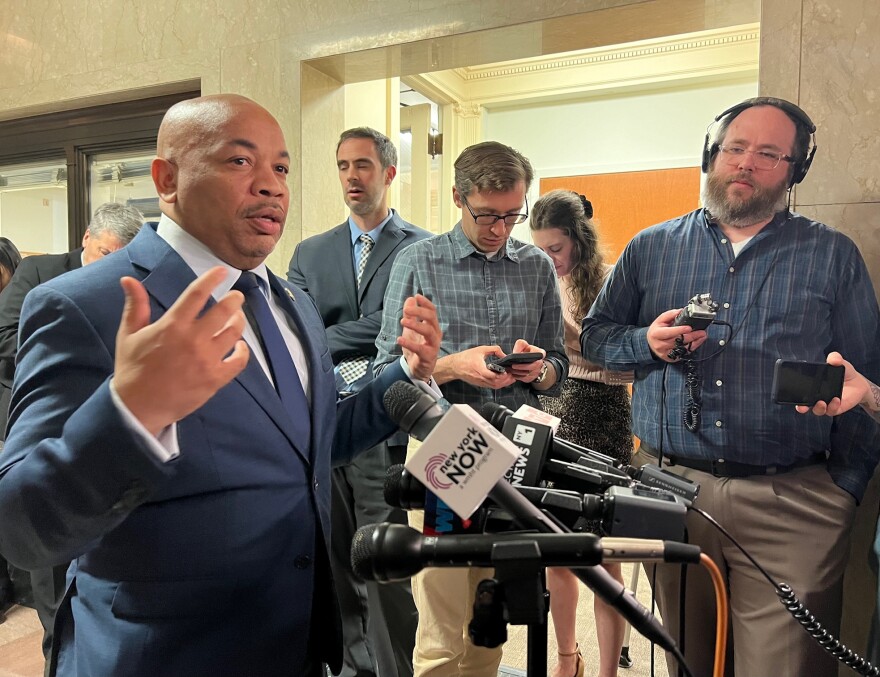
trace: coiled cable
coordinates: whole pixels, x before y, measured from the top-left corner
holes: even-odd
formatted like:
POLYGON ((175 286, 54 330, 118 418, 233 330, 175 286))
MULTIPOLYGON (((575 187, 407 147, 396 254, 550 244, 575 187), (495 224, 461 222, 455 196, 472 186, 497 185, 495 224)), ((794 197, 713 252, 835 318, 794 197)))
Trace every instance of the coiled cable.
POLYGON ((689 510, 701 516, 733 543, 774 588, 784 607, 815 641, 839 661, 857 673, 866 677, 880 677, 880 667, 876 667, 843 644, 828 631, 803 604, 797 597, 790 586, 785 583, 777 583, 770 575, 733 537, 723 526, 703 510, 690 506, 689 510))

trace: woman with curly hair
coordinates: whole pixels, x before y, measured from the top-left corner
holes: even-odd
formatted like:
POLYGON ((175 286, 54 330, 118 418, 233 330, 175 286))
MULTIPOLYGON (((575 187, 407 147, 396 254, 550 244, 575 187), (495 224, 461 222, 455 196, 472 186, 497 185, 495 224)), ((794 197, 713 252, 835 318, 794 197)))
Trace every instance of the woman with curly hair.
MULTIPOLYGON (((633 373, 608 371, 586 361, 581 354, 579 338, 582 320, 598 294, 610 267, 605 264, 592 218, 592 205, 584 196, 568 190, 554 190, 541 197, 533 207, 530 225, 533 242, 553 260, 559 282, 565 329, 565 349, 570 362, 570 371, 559 398, 540 398, 545 411, 562 419, 558 434, 562 438, 613 457, 622 463, 629 463, 633 450, 630 401, 626 385, 633 381, 633 373)), ((568 569, 550 569, 547 578, 551 609, 558 646, 558 661, 552 677, 584 677, 585 664, 576 640, 575 626, 578 595, 578 581, 568 569)), ((600 662, 598 677, 616 676, 625 629, 624 619, 596 596, 594 606, 600 662)), ((623 583, 620 563, 602 564, 614 578, 623 583)), ((600 525, 590 524, 590 530, 600 534, 600 525)))

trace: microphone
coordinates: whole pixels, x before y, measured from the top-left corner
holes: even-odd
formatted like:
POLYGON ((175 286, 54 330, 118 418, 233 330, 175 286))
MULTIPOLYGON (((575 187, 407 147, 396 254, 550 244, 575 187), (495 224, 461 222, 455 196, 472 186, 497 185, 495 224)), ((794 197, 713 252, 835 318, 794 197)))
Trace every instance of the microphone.
MULTIPOLYGON (((614 461, 611 457, 551 435, 549 445, 553 459, 572 464, 582 465, 588 468, 626 477, 624 472, 614 466, 614 461)), ((507 435, 512 428, 511 421, 524 421, 537 422, 532 419, 542 418, 546 416, 543 412, 525 406, 515 413, 507 407, 494 402, 485 402, 480 409, 481 415, 494 427, 507 435), (526 419, 524 415, 526 411, 531 418, 526 419)))
MULTIPOLYGON (((551 512, 561 523, 573 527, 580 518, 601 520, 606 533, 614 536, 679 541, 684 540, 687 507, 685 501, 668 492, 647 487, 629 487, 613 486, 600 495, 585 495, 581 492, 521 486, 516 490, 534 505, 551 512)), ((409 510, 425 507, 426 488, 401 464, 389 466, 386 473, 384 498, 387 504, 409 510)), ((485 526, 487 516, 483 516, 477 521, 485 526)), ((496 513, 492 519, 501 519, 496 513)))
MULTIPOLYGON (((675 642, 651 613, 635 599, 634 594, 615 580, 602 568, 591 567, 574 570, 575 575, 609 605, 616 609, 635 629, 650 640, 676 655, 678 649, 675 642)), ((396 381, 386 392, 383 401, 390 418, 404 430, 414 436, 431 432, 444 416, 442 409, 428 396, 411 383, 396 381)), ((503 480, 495 482, 488 494, 491 498, 508 512, 523 527, 546 533, 563 533, 563 529, 521 495, 509 484, 503 480)), ((463 439, 471 434, 471 429, 459 430, 463 439)), ((481 429, 490 428, 483 420, 481 429)))
POLYGON ((674 494, 678 496, 685 501, 687 505, 691 505, 696 499, 699 493, 700 485, 684 477, 678 475, 656 465, 649 464, 638 468, 631 466, 626 466, 625 470, 629 476, 647 486, 674 494))
POLYGON ((700 562, 700 550, 698 546, 650 539, 600 538, 592 534, 562 534, 516 533, 490 535, 424 536, 410 527, 386 522, 364 526, 357 530, 352 541, 351 557, 352 569, 362 579, 383 582, 405 580, 427 567, 495 567, 494 553, 499 544, 514 543, 535 548, 542 566, 561 567, 576 567, 591 566, 604 562, 700 562))
POLYGON ((543 479, 552 481, 555 488, 573 490, 585 494, 598 494, 603 492, 611 486, 630 486, 632 480, 626 474, 612 473, 591 469, 578 464, 568 463, 551 458, 544 467, 543 479))
POLYGON ((424 485, 405 468, 403 464, 396 464, 388 467, 383 487, 383 495, 386 504, 392 507, 398 507, 405 510, 416 510, 423 509, 425 505, 425 497, 426 489, 424 485))

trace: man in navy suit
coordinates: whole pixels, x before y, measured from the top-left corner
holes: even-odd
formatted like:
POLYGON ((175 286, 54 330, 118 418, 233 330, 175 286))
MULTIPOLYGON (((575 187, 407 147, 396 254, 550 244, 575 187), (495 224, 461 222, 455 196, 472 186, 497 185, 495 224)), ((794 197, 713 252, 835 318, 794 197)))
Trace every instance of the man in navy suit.
POLYGON ((404 358, 353 397, 338 401, 323 324, 310 298, 267 271, 264 261, 282 234, 288 206, 289 155, 278 123, 264 108, 241 96, 218 95, 181 102, 169 109, 160 128, 152 174, 164 213, 156 228, 145 227, 128 247, 90 266, 37 287, 26 299, 21 320, 19 358, 8 439, 0 471, 0 549, 13 563, 30 569, 72 560, 67 591, 56 618, 50 674, 113 677, 239 677, 243 675, 320 675, 322 661, 338 670, 342 651, 338 614, 328 564, 330 463, 347 462, 356 451, 376 444, 395 430, 380 400, 394 379, 430 380, 441 336, 434 307, 423 296, 410 298, 402 317, 404 358))
MULTIPOLYGON (((388 137, 366 126, 343 131, 337 144, 336 162, 344 200, 351 212, 346 222, 322 234, 304 240, 297 246, 288 271, 288 280, 312 296, 325 323, 338 389, 355 393, 372 379, 372 361, 376 354, 375 340, 380 330, 384 296, 392 264, 401 249, 432 234, 403 220, 397 212, 387 206, 387 192, 396 175, 397 151, 388 137)), ((408 581, 380 585, 361 581, 351 570, 350 544, 356 529, 367 524, 389 521, 406 524, 406 514, 385 504, 383 490, 387 467, 405 462, 408 435, 400 432, 347 464, 333 469, 331 564, 342 614, 345 662, 339 677, 410 677, 418 618, 408 581)))

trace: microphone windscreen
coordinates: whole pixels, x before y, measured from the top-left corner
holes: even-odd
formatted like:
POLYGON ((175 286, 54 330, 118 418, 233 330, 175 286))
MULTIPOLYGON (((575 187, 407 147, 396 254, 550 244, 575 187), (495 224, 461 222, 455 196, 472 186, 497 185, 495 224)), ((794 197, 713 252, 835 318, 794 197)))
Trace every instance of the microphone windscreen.
POLYGON ((386 505, 394 507, 402 507, 400 503, 401 499, 401 485, 404 467, 402 464, 396 464, 391 466, 387 469, 383 489, 383 495, 386 505))
POLYGON ((496 429, 501 431, 507 418, 513 415, 513 411, 506 406, 493 402, 485 402, 480 409, 480 415, 485 419, 496 429))
POLYGON ((383 397, 383 403, 387 413, 392 420, 396 422, 400 422, 407 412, 418 399, 421 394, 420 390, 412 384, 401 381, 395 381, 386 391, 383 397))
POLYGON ((351 564, 354 574, 364 581, 375 580, 372 564, 373 556, 372 545, 373 535, 379 524, 369 524, 358 529, 355 533, 352 541, 351 550, 351 564))

